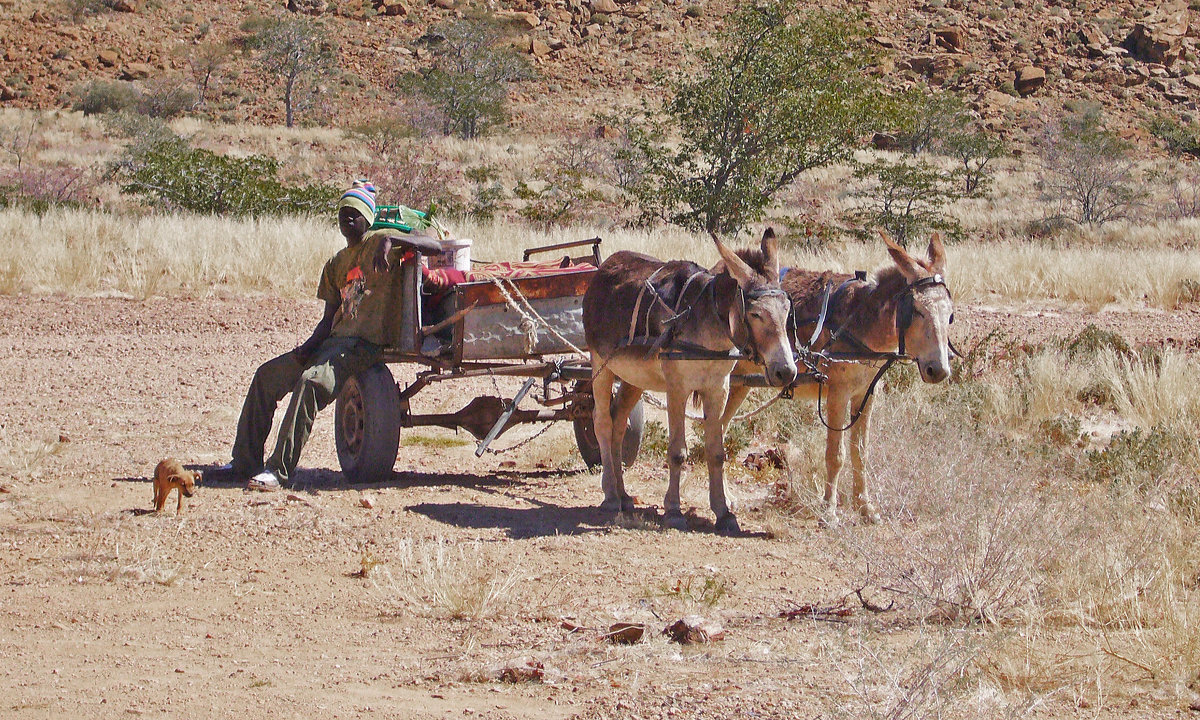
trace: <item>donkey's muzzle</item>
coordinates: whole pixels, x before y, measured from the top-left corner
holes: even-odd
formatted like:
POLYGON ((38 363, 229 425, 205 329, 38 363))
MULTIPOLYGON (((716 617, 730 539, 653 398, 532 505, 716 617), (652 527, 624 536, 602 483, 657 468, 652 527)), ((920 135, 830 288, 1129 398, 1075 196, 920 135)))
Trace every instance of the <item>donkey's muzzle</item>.
POLYGON ((797 367, 793 364, 789 363, 787 364, 778 364, 766 369, 766 374, 769 384, 776 387, 785 387, 791 384, 797 378, 797 367))
POLYGON ((946 379, 951 372, 947 366, 937 363, 929 363, 931 364, 921 366, 920 368, 922 379, 927 383, 934 384, 939 383, 946 379))

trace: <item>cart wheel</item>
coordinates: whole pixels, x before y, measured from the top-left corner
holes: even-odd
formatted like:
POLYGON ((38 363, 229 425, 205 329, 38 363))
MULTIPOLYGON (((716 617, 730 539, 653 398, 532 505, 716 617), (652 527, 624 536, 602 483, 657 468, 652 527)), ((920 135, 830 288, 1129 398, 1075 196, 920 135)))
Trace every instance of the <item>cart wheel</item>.
MULTIPOLYGON (((573 421, 575 437, 582 458, 590 469, 599 467, 601 463, 600 449, 596 438, 593 418, 590 412, 585 415, 576 417, 573 421)), ((622 448, 624 466, 631 466, 639 454, 644 427, 644 403, 640 399, 630 413, 622 448)), ((619 385, 615 385, 614 398, 619 391, 619 385)), ((615 401, 610 408, 615 409, 615 401)))
POLYGON ((381 482, 389 478, 397 457, 399 441, 400 409, 398 389, 390 370, 382 362, 349 379, 336 401, 335 412, 335 440, 339 462, 344 475, 350 482, 381 482))

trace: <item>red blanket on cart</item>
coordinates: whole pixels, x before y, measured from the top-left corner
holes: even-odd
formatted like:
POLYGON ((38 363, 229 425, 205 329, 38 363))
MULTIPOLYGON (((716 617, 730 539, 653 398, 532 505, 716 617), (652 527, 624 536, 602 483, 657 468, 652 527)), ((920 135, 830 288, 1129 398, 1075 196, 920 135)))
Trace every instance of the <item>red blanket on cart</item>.
POLYGON ((585 263, 564 266, 563 261, 538 262, 528 261, 526 262, 501 262, 480 266, 467 273, 451 267, 423 268, 424 281, 427 292, 442 293, 459 283, 486 281, 499 278, 515 279, 595 270, 595 266, 585 263))

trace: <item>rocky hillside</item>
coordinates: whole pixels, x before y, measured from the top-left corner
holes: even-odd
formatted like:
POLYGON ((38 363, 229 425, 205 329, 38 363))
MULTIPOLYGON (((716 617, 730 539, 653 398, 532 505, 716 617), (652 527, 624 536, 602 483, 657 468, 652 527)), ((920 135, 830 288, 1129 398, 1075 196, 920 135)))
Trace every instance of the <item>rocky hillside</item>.
MULTIPOLYGON (((1112 124, 1129 137, 1150 144, 1144 125, 1155 115, 1169 114, 1182 122, 1195 122, 1200 92, 1200 3, 1164 2, 1073 0, 930 0, 914 2, 867 2, 864 15, 874 41, 883 50, 877 71, 896 88, 922 84, 960 91, 988 126, 1005 133, 1016 132, 1070 103, 1085 100, 1104 104, 1112 124)), ((187 50, 203 42, 236 40, 246 18, 292 11, 318 16, 339 45, 340 65, 347 72, 339 93, 328 93, 324 121, 344 124, 396 110, 396 74, 419 67, 429 56, 414 41, 434 25, 481 7, 472 0, 309 0, 221 2, 210 0, 0 0, 0 96, 5 106, 53 108, 69 105, 72 90, 92 79, 126 79, 152 87, 170 77, 188 77, 187 50)), ((654 90, 654 73, 679 67, 688 43, 704 43, 713 37, 733 3, 723 0, 486 0, 486 8, 505 19, 519 48, 530 55, 540 76, 514 88, 515 126, 537 133, 583 127, 595 111, 635 104, 654 90)), ((212 111, 219 120, 265 124, 282 122, 281 94, 248 54, 238 54, 227 64, 212 111)))

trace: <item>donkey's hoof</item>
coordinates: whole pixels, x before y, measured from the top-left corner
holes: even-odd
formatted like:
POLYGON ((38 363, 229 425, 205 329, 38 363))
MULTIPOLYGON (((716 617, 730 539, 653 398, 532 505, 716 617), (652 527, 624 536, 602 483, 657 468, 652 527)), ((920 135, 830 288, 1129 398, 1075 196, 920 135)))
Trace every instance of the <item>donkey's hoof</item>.
POLYGON ((731 512, 724 515, 715 522, 715 529, 718 534, 728 536, 738 535, 742 532, 734 513, 731 512))
POLYGON ((663 521, 664 526, 670 529, 685 531, 689 529, 686 519, 680 510, 670 511, 664 514, 663 521))
POLYGON ((826 529, 832 529, 840 526, 840 520, 834 508, 828 508, 819 514, 817 519, 819 527, 826 529))
POLYGON ((613 512, 620 513, 624 508, 624 502, 619 498, 606 498, 600 505, 600 509, 607 512, 613 512))
POLYGON ((879 512, 870 500, 865 497, 860 496, 855 498, 855 508, 860 516, 861 520, 864 524, 876 524, 880 523, 881 519, 879 512))

